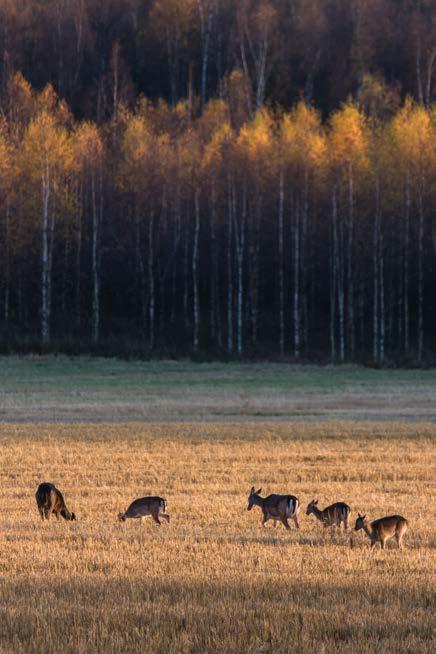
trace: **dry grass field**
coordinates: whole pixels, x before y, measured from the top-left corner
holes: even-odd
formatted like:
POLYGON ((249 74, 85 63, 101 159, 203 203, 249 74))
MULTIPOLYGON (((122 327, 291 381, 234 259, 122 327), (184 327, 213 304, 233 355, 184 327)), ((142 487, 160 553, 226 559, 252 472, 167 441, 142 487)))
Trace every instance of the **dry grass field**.
POLYGON ((99 424, 0 424, 0 653, 232 653, 283 654, 298 652, 434 653, 434 606, 436 528, 434 523, 435 425, 429 423, 349 422, 127 423, 99 424), (399 512, 411 522, 403 551, 397 551, 393 540, 385 551, 371 551, 363 533, 325 533, 313 516, 301 516, 301 531, 260 526, 260 510, 247 511, 247 492, 253 483, 266 492, 295 492, 304 507, 315 497, 321 504, 342 499, 351 505, 353 525, 358 509, 373 518, 399 512), (53 481, 63 490, 68 507, 79 515, 76 523, 40 521, 33 496, 38 482, 53 481), (171 522, 158 527, 150 521, 118 523, 115 517, 133 498, 155 492, 167 498, 171 522))

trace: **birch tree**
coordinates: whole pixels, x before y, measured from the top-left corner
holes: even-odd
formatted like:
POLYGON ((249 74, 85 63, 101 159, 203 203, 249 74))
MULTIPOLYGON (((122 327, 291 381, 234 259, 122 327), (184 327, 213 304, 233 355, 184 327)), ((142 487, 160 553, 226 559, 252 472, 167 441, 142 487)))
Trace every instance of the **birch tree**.
POLYGON ((62 194, 68 186, 67 177, 71 174, 72 164, 71 142, 68 132, 62 124, 61 118, 63 111, 62 106, 58 116, 54 115, 44 108, 36 116, 29 125, 24 136, 21 167, 32 188, 35 198, 35 208, 39 205, 40 237, 40 268, 41 272, 40 297, 40 334, 42 345, 49 346, 51 338, 52 286, 52 265, 56 222, 60 219, 61 215, 59 211, 62 199, 62 194), (36 200, 38 194, 40 199, 36 200))

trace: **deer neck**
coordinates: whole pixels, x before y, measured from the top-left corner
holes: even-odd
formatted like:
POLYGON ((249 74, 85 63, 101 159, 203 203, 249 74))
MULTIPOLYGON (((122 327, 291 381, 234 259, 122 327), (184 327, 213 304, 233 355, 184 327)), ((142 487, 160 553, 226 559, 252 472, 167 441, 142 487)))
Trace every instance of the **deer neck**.
POLYGON ((316 507, 314 504, 312 507, 312 510, 317 519, 321 520, 319 521, 324 521, 324 516, 323 514, 324 512, 316 507))
POLYGON ((363 528, 368 537, 369 537, 372 541, 374 537, 374 533, 371 527, 368 523, 364 523, 363 528))
POLYGON ((254 495, 253 500, 252 498, 253 505, 256 505, 262 508, 264 508, 263 507, 265 503, 265 499, 260 497, 259 495, 254 495))

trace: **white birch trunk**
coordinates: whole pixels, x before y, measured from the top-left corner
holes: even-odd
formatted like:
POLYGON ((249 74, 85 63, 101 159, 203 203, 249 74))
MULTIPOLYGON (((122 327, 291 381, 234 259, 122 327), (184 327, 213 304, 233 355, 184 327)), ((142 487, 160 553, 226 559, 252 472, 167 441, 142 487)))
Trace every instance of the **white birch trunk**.
POLYGON ((284 326, 284 250, 283 229, 284 207, 284 172, 282 168, 280 172, 279 183, 279 201, 278 224, 278 238, 279 260, 279 333, 280 355, 282 358, 284 355, 285 337, 284 326))
POLYGON ((379 302, 378 294, 379 288, 379 259, 378 255, 379 229, 378 223, 379 219, 379 181, 377 177, 375 184, 375 209, 373 233, 373 265, 374 269, 373 292, 373 359, 377 364, 379 359, 378 353, 379 351, 379 318, 378 314, 379 302))
POLYGON ((355 347, 355 336, 354 313, 354 285, 353 262, 353 248, 354 226, 354 184, 352 167, 350 164, 349 171, 349 213, 348 236, 348 267, 347 271, 348 283, 348 324, 350 356, 352 360, 354 359, 355 347))
POLYGON ((195 195, 195 220, 194 237, 192 259, 193 292, 193 322, 194 326, 193 335, 193 348, 194 352, 198 352, 199 346, 200 309, 199 302, 198 275, 198 247, 199 241, 200 219, 199 190, 196 188, 195 195))
POLYGON ((300 274, 300 207, 298 199, 297 201, 294 214, 294 259, 293 263, 294 273, 293 309, 294 343, 294 356, 297 360, 300 355, 300 274))
POLYGON ((409 298, 409 262, 410 218, 411 197, 410 188, 410 177, 408 173, 406 183, 406 204, 405 227, 404 261, 404 348, 407 355, 410 347, 410 335, 409 298))
POLYGON ((148 274, 149 316, 149 347, 151 351, 154 349, 155 341, 155 288, 154 265, 154 212, 152 207, 150 207, 148 227, 148 274))
POLYGON ((424 342, 423 333, 423 250, 424 228, 424 213, 422 191, 422 186, 418 192, 419 231, 418 236, 418 362, 421 363, 423 355, 423 340, 424 342))
POLYGON ((227 242, 227 350, 229 354, 233 352, 233 284, 232 249, 232 240, 233 236, 232 232, 233 222, 233 206, 231 194, 231 183, 229 177, 228 182, 228 219, 227 242))
POLYGON ((98 253, 99 231, 99 214, 97 205, 95 177, 95 173, 92 171, 91 184, 92 214, 92 277, 93 281, 92 296, 92 341, 95 346, 99 342, 100 314, 100 307, 99 303, 100 287, 98 253))
POLYGON ((46 159, 46 163, 42 178, 42 223, 41 236, 42 240, 41 247, 41 268, 42 272, 41 287, 41 308, 40 327, 42 344, 47 346, 50 342, 50 338, 49 283, 49 219, 50 183, 50 173, 48 161, 46 159))

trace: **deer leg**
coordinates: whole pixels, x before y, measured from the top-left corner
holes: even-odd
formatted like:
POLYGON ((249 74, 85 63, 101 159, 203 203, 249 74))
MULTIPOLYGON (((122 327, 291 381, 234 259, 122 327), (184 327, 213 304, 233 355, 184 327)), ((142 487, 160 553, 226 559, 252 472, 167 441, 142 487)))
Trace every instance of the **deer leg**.
POLYGON ((159 525, 161 524, 159 518, 158 514, 153 514, 153 516, 152 516, 155 522, 159 525))
POLYGON ((381 547, 384 551, 386 543, 386 539, 381 539, 381 547))
POLYGON ((161 512, 160 517, 165 519, 167 522, 168 524, 170 521, 170 516, 168 514, 162 513, 161 512))
POLYGON ((267 514, 263 514, 262 520, 261 525, 262 523, 262 527, 265 527, 266 522, 272 517, 267 514))
POLYGON ((344 520, 343 525, 345 530, 348 530, 348 520, 347 516, 344 520))
POLYGON ((281 519, 282 522, 287 530, 290 530, 290 527, 286 516, 283 516, 281 519))
POLYGON ((40 514, 42 520, 44 520, 44 511, 42 507, 38 507, 38 510, 40 514))

